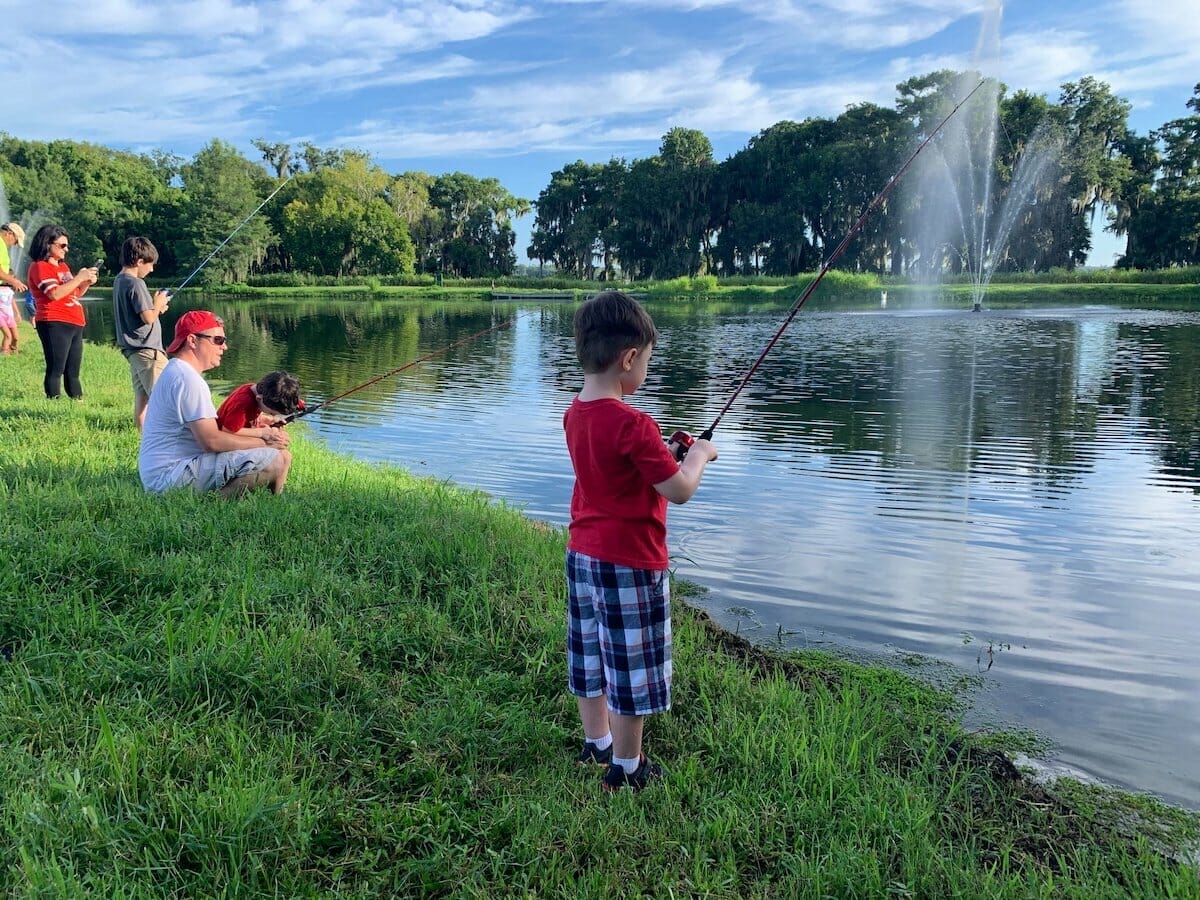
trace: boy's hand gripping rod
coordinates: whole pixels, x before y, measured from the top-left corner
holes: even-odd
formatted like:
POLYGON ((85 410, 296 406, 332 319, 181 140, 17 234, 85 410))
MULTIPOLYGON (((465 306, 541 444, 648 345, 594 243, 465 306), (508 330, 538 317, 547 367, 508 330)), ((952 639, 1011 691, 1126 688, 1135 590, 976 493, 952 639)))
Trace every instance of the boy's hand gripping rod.
MULTIPOLYGON (((793 306, 782 324, 757 359, 749 369, 711 425, 700 435, 701 439, 710 440, 722 419, 766 357, 826 274, 843 252, 874 210, 880 205, 923 150, 958 111, 987 80, 982 78, 979 83, 960 101, 930 133, 863 212, 850 230, 830 255, 817 275, 793 306)), ((675 431, 668 443, 676 444, 674 452, 678 459, 683 460, 695 439, 688 431, 675 431)))
POLYGON ((178 287, 165 291, 168 297, 183 289, 232 238, 268 203, 273 199, 292 178, 294 174, 289 174, 286 179, 282 182, 248 215, 236 226, 233 230, 184 280, 178 287))
POLYGON ((307 406, 273 423, 271 427, 282 427, 297 419, 304 417, 328 405, 391 376, 395 375, 421 363, 492 332, 505 328, 514 323, 522 314, 518 313, 493 326, 463 338, 447 346, 429 353, 396 368, 383 373, 342 393, 311 406, 307 406))

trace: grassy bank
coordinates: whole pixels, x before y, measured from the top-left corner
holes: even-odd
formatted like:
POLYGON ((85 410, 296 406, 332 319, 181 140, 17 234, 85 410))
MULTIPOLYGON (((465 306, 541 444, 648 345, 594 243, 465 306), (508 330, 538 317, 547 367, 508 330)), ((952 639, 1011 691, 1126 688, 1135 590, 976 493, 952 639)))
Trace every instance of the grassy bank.
POLYGON ((1127 818, 1029 785, 1002 757, 975 744, 947 714, 951 697, 889 671, 848 666, 823 655, 766 656, 680 607, 676 611, 676 709, 649 725, 648 748, 672 772, 666 783, 637 796, 603 796, 596 771, 576 771, 577 715, 563 685, 562 537, 475 493, 337 456, 298 435, 288 493, 228 503, 206 496, 147 497, 137 485, 127 369, 115 349, 87 346, 83 403, 42 399, 37 338, 23 325, 23 353, 0 361, 0 479, 6 503, 6 563, 0 577, 0 812, 0 892, 7 896, 443 896, 1116 897, 1197 896, 1197 872, 1169 858, 1195 832, 1195 819, 1142 802, 1136 832, 1127 818))

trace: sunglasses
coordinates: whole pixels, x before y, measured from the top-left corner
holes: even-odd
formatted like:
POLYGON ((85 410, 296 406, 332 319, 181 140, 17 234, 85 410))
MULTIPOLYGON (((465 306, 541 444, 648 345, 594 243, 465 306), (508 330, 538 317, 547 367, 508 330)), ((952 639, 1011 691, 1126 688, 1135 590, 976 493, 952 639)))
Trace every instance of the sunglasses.
POLYGON ((64 242, 59 242, 51 245, 51 246, 63 249, 68 249, 70 243, 64 242))
POLYGON ((217 335, 195 334, 194 337, 211 340, 216 346, 223 346, 227 344, 227 337, 222 335, 217 335))

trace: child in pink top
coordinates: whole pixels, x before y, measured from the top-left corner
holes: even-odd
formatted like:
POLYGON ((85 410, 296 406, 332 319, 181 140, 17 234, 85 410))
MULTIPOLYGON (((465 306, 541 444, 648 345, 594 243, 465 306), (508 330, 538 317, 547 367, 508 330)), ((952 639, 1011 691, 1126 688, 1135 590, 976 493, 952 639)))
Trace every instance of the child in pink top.
POLYGON ((19 251, 25 240, 24 229, 17 223, 11 222, 0 227, 0 290, 0 353, 7 354, 17 352, 19 337, 17 325, 22 319, 15 295, 26 291, 27 285, 14 274, 9 247, 15 247, 19 251))

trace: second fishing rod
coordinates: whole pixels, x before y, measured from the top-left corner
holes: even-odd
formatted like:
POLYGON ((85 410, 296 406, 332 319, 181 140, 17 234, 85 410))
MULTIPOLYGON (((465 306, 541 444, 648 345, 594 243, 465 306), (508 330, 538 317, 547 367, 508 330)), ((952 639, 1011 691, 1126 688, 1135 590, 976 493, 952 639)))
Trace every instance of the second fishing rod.
MULTIPOLYGON (((846 249, 870 216, 883 202, 920 154, 957 112, 985 83, 986 79, 981 79, 975 87, 960 100, 920 144, 903 165, 869 204, 851 228, 829 256, 816 276, 793 305, 782 324, 768 342, 760 355, 749 368, 710 426, 699 435, 701 439, 710 440, 721 421, 767 356, 833 265, 846 249)), ((688 432, 680 430, 672 435, 668 442, 675 444, 675 454, 681 460, 696 438, 688 432)))
POLYGON ((165 291, 168 298, 179 292, 191 282, 230 240, 266 206, 293 178, 293 174, 289 174, 267 197, 238 224, 177 287, 165 291))

